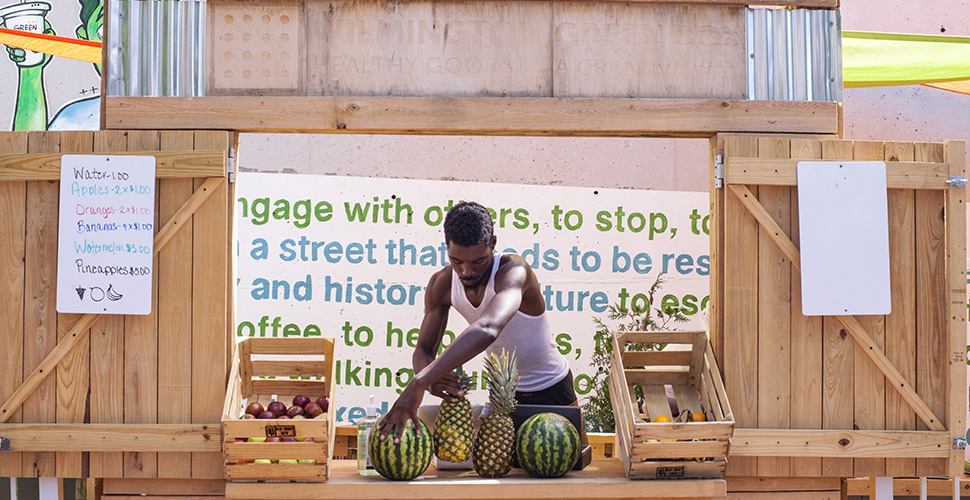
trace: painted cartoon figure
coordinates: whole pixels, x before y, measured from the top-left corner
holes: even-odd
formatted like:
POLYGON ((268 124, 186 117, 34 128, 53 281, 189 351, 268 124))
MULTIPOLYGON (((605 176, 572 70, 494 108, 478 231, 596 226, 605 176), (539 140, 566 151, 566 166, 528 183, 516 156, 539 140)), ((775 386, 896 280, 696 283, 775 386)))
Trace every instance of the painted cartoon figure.
MULTIPOLYGON (((8 57, 19 67, 18 90, 12 130, 97 130, 100 125, 100 96, 96 95, 76 100, 63 106, 48 124, 47 96, 44 81, 44 70, 51 60, 52 56, 17 48, 7 47, 8 57)), ((0 10, 6 27, 28 31, 39 31, 40 21, 36 14, 41 15, 44 34, 55 34, 53 28, 46 19, 46 14, 50 9, 50 4, 43 2, 31 2, 10 5, 0 10), (24 9, 20 6, 33 6, 34 22, 38 29, 31 29, 33 25, 17 24, 16 28, 11 25, 11 17, 5 13, 24 9)), ((80 39, 101 42, 103 35, 103 0, 78 0, 80 5, 80 24, 76 30, 76 37, 80 39)), ((100 76, 101 64, 94 64, 95 70, 100 76)))

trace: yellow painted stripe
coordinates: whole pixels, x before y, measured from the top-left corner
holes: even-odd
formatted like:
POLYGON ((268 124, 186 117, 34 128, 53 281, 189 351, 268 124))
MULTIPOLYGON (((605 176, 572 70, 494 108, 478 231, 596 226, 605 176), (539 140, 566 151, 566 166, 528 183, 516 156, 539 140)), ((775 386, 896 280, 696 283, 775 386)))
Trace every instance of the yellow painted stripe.
POLYGON ((102 48, 101 43, 50 35, 38 34, 0 28, 0 44, 33 51, 97 64, 101 63, 102 48))
POLYGON ((923 84, 926 86, 959 93, 970 95, 970 80, 966 80, 962 81, 948 82, 928 84, 923 84))

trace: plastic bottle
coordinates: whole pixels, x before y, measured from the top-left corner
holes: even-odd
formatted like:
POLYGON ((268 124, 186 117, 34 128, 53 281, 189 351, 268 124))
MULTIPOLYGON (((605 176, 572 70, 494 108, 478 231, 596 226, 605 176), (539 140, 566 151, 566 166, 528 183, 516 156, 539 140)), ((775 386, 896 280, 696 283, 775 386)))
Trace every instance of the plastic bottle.
POLYGON ((368 452, 368 435, 378 420, 376 407, 374 403, 374 396, 371 395, 366 417, 357 421, 358 433, 357 447, 358 467, 358 473, 361 475, 378 475, 371 462, 368 452))

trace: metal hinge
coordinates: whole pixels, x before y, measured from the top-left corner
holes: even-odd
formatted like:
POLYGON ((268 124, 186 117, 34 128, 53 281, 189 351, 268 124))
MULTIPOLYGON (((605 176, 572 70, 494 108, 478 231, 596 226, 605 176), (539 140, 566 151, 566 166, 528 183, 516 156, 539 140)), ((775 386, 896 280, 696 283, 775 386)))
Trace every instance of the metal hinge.
POLYGON ((230 183, 234 183, 235 179, 235 157, 234 159, 235 152, 233 147, 230 147, 228 153, 228 178, 230 183))
POLYGON ((945 182, 951 186, 949 187, 962 188, 967 188, 967 176, 951 176, 949 180, 945 182))
POLYGON ((11 444, 9 438, 0 437, 0 452, 9 452, 11 448, 11 444))
POLYGON ((964 450, 967 444, 967 440, 963 437, 953 437, 953 450, 964 450))
POLYGON ((723 188, 724 182, 724 159, 723 154, 719 154, 715 156, 715 167, 714 174, 715 188, 719 189, 723 188))

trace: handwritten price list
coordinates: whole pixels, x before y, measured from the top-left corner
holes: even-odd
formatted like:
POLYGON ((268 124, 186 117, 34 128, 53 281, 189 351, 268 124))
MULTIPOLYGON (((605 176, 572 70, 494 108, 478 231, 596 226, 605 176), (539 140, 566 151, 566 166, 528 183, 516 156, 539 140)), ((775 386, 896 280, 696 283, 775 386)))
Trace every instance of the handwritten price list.
POLYGON ((61 165, 58 259, 57 311, 63 313, 146 314, 151 312, 155 184, 155 158, 150 156, 91 155, 62 155, 61 165))

